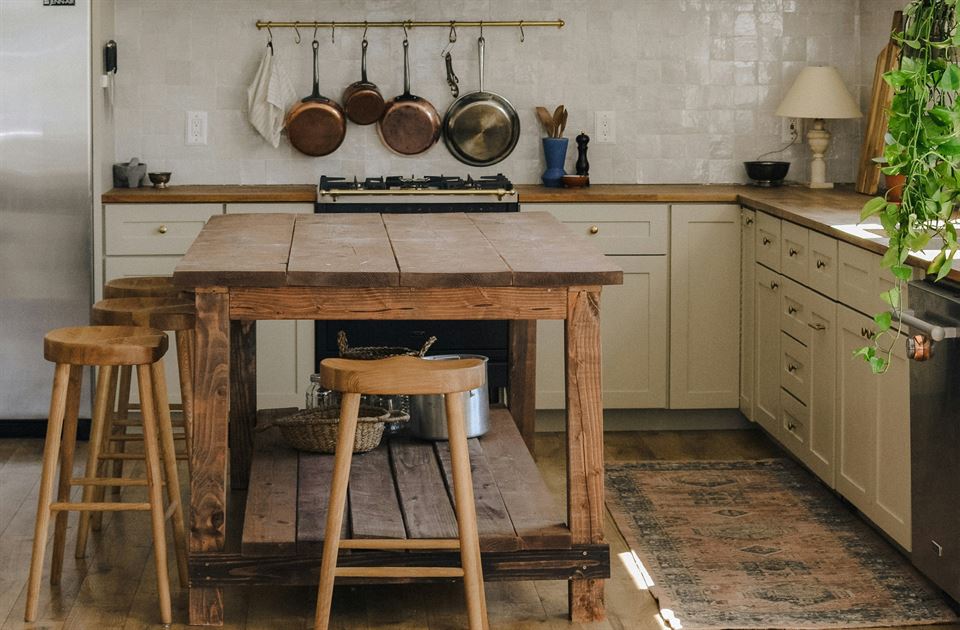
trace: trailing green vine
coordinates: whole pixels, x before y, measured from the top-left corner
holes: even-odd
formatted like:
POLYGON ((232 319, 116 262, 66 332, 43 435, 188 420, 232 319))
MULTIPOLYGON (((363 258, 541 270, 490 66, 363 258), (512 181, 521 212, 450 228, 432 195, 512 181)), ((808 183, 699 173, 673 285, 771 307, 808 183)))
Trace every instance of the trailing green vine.
MULTIPOLYGON (((960 245, 954 223, 960 197, 960 103, 957 98, 960 87, 960 66, 956 64, 960 37, 957 0, 912 0, 904 9, 904 31, 894 37, 901 47, 900 67, 885 74, 883 79, 894 89, 885 143, 882 172, 888 175, 903 175, 902 202, 889 201, 888 195, 872 198, 862 208, 861 221, 877 216, 889 239, 889 248, 882 260, 882 267, 889 269, 894 277, 894 287, 882 293, 881 298, 895 311, 901 311, 903 286, 912 277, 912 268, 905 263, 912 253, 934 248, 939 250, 926 272, 940 280, 950 272, 960 245)), ((893 346, 902 332, 899 324, 894 328, 891 312, 884 312, 873 317, 879 329, 871 345, 854 353, 869 362, 875 373, 886 371, 893 346)))

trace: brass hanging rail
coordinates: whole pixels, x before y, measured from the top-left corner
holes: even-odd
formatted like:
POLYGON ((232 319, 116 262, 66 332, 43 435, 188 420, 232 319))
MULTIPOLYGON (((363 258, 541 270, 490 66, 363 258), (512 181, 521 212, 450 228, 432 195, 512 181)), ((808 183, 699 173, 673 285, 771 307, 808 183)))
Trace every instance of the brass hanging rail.
POLYGON ((256 25, 257 29, 284 28, 314 28, 318 29, 333 28, 393 28, 442 27, 446 28, 473 27, 554 27, 561 28, 566 24, 562 19, 555 20, 536 20, 482 21, 477 20, 417 21, 413 20, 397 21, 346 21, 342 22, 334 21, 269 21, 257 20, 256 25))

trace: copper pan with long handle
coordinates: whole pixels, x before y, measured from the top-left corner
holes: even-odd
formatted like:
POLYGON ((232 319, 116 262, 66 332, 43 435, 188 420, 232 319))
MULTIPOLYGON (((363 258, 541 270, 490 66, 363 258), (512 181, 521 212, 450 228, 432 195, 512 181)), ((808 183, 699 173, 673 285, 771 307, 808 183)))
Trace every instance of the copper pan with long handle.
POLYGON ((367 54, 368 42, 365 36, 362 45, 361 80, 349 85, 345 90, 342 97, 343 106, 350 121, 360 125, 368 125, 377 122, 382 116, 385 106, 384 98, 377 86, 367 79, 367 54))
POLYGON ((410 86, 408 49, 409 44, 405 37, 403 44, 404 58, 404 93, 389 101, 378 124, 378 132, 384 144, 393 151, 402 155, 415 155, 425 152, 437 142, 440 136, 441 118, 435 107, 427 100, 411 93, 410 86))
POLYGON ((338 103, 319 94, 319 68, 318 53, 319 43, 315 38, 312 43, 313 55, 313 92, 303 99, 287 112, 286 127, 291 144, 298 150, 306 155, 318 157, 330 154, 340 146, 344 139, 346 131, 346 117, 343 110, 338 103))

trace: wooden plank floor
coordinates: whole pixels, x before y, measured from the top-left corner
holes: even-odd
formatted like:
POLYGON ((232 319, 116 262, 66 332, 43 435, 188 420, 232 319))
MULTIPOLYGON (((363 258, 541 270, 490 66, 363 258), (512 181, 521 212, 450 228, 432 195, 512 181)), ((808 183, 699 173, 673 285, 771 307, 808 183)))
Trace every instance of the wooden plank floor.
MULTIPOLYGON (((106 514, 102 533, 92 537, 87 559, 77 562, 72 556, 76 516, 71 514, 68 551, 61 585, 53 592, 45 580, 41 591, 40 614, 37 624, 23 624, 25 585, 36 506, 42 442, 34 439, 0 440, 0 629, 104 629, 138 630, 157 627, 156 581, 150 551, 149 523, 145 515, 128 513, 106 514)), ((604 525, 612 553, 612 579, 606 583, 607 621, 586 625, 566 622, 566 585, 558 582, 491 583, 486 587, 491 627, 512 630, 528 629, 661 630, 655 602, 634 580, 626 544, 608 516, 604 525)), ((453 630, 465 627, 461 589, 456 584, 337 587, 334 600, 333 628, 355 630, 392 629, 453 630)), ((655 459, 737 459, 775 456, 781 453, 761 433, 753 431, 622 432, 606 434, 606 457, 609 462, 655 459)), ((294 587, 225 588, 226 628, 252 630, 311 628, 315 596, 312 588, 294 587)), ((537 464, 551 492, 562 498, 565 486, 563 440, 559 434, 537 435, 537 464)), ((175 629, 186 630, 186 594, 173 582, 175 629)), ((239 531, 227 531, 232 545, 239 545, 239 531)), ((76 461, 85 462, 85 444, 81 444, 76 461)), ((127 500, 135 500, 142 489, 130 489, 127 500)), ((232 510, 242 503, 242 496, 232 496, 232 510)), ((957 625, 936 627, 945 630, 960 630, 957 625)), ((171 576, 176 576, 171 552, 171 576)))

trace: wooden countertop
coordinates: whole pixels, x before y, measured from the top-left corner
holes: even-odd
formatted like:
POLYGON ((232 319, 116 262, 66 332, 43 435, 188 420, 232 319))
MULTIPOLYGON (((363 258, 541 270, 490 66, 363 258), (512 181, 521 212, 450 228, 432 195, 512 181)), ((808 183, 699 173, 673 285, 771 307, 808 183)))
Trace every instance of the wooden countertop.
POLYGON ((716 203, 737 203, 742 191, 751 187, 740 185, 670 184, 596 184, 589 187, 573 189, 567 188, 549 188, 539 185, 516 185, 520 202, 535 203, 607 203, 612 202, 635 203, 650 202, 683 203, 711 202, 716 203))
POLYGON ((101 199, 104 204, 131 203, 248 203, 292 202, 311 203, 316 201, 316 185, 174 185, 161 190, 149 186, 131 189, 125 188, 114 188, 104 193, 101 199))

